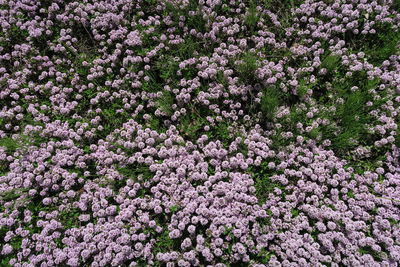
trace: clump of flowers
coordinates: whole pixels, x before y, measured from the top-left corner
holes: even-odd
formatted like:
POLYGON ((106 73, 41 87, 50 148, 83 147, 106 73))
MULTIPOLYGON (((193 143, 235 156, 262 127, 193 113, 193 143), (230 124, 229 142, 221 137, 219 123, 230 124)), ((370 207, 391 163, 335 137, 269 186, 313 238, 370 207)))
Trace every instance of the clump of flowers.
POLYGON ((159 0, 62 1, 0 0, 0 224, 0 266, 204 266, 396 266, 400 261, 400 134, 399 127, 400 101, 400 17, 398 1, 334 0, 279 1, 159 0))

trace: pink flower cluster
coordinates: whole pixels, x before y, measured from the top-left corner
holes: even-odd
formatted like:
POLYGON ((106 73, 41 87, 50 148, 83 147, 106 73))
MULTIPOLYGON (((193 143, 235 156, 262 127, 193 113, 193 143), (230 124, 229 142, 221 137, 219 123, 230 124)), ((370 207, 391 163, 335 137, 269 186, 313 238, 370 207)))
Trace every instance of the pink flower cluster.
POLYGON ((400 35, 400 14, 398 1, 337 0, 274 1, 168 0, 125 0, 73 1, 0 0, 0 263, 17 267, 38 266, 237 266, 400 266, 400 145, 399 141, 400 87, 400 58, 397 42, 383 59, 374 53, 374 42, 386 34, 400 35))

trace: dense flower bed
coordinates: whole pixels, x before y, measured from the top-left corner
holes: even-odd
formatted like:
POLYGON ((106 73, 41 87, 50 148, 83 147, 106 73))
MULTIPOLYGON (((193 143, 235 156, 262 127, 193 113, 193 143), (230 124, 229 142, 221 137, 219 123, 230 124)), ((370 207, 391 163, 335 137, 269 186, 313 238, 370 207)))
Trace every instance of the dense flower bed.
POLYGON ((400 266, 400 86, 400 2, 396 0, 263 0, 39 0, 0 0, 0 266, 268 266, 400 266))

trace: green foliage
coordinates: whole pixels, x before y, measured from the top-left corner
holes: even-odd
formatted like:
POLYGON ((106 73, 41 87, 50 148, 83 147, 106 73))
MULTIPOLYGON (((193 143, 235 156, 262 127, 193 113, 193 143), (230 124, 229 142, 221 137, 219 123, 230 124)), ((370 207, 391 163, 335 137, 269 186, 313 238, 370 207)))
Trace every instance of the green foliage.
POLYGON ((66 229, 77 227, 81 226, 80 225, 80 222, 78 218, 80 214, 80 210, 77 208, 71 208, 61 211, 58 217, 59 220, 63 225, 66 229))
POLYGON ((0 196, 2 200, 6 201, 10 201, 16 199, 22 195, 26 192, 30 190, 29 189, 21 188, 14 188, 12 190, 0 193, 0 196))
POLYGON ((298 88, 297 92, 300 97, 304 97, 307 93, 308 90, 312 88, 310 88, 311 86, 303 79, 302 79, 299 84, 299 88, 298 88))
POLYGON ((172 206, 169 208, 171 213, 175 213, 181 208, 177 205, 173 205, 175 206, 172 206))
POLYGON ((125 167, 121 167, 117 168, 118 172, 123 175, 130 178, 135 178, 140 173, 148 171, 148 168, 146 167, 140 167, 140 168, 134 164, 133 165, 129 165, 125 167))
POLYGON ((365 114, 363 113, 365 102, 364 94, 359 91, 349 94, 345 101, 344 105, 339 106, 337 115, 339 119, 340 117, 339 125, 345 130, 332 139, 334 146, 340 149, 347 149, 357 144, 352 141, 354 139, 358 140, 365 131, 365 114))
POLYGON ((229 84, 225 76, 224 77, 224 73, 220 70, 219 69, 216 76, 216 80, 225 87, 227 87, 229 84))
POLYGON ((400 10, 400 0, 394 0, 393 3, 393 7, 392 5, 393 10, 400 10))
MULTIPOLYGON (((132 179, 136 182, 139 182, 143 180, 149 180, 154 175, 147 166, 141 165, 139 165, 135 163, 124 167, 119 167, 118 166, 117 171, 125 177, 127 177, 121 180, 109 179, 107 184, 113 186, 116 191, 117 189, 117 191, 124 186, 125 186, 128 179, 132 179)), ((144 194, 146 194, 147 191, 142 188, 144 190, 139 190, 139 193, 144 194)))
POLYGON ((382 259, 382 253, 374 250, 369 246, 364 246, 366 247, 363 247, 358 250, 361 255, 369 254, 370 255, 377 261, 381 261, 382 259))
POLYGON ((318 127, 313 129, 309 132, 309 136, 312 138, 310 139, 316 139, 321 136, 321 132, 322 133, 320 128, 318 127))
POLYGON ((40 135, 34 136, 20 135, 15 139, 8 137, 7 137, 0 139, 0 146, 6 148, 6 152, 10 154, 12 154, 18 150, 22 150, 22 151, 26 150, 29 146, 38 146, 44 142, 49 140, 44 138, 39 136, 40 135))
POLYGON ((157 4, 157 0, 144 0, 145 3, 151 5, 156 5, 157 4))
POLYGON ((0 139, 0 147, 5 147, 7 152, 11 154, 15 152, 18 147, 18 142, 15 140, 11 138, 7 137, 0 139))
POLYGON ((10 44, 16 44, 21 43, 25 41, 26 37, 28 37, 28 31, 26 30, 22 30, 17 26, 14 23, 9 30, 10 44))
POLYGON ((0 264, 0 266, 7 267, 12 267, 11 263, 10 265, 9 262, 14 256, 13 254, 10 255, 5 256, 1 259, 0 264))
MULTIPOLYGON (((273 192, 275 188, 284 189, 284 186, 279 183, 275 182, 273 182, 270 178, 270 177, 273 173, 269 170, 268 166, 268 162, 264 162, 258 167, 250 167, 249 172, 252 176, 254 181, 254 185, 256 189, 256 193, 255 194, 260 204, 264 204, 267 199, 268 199, 269 195, 269 194, 273 192)), ((283 198, 285 194, 286 193, 283 193, 283 198)))
POLYGON ((265 89, 264 88, 263 95, 261 101, 261 110, 266 119, 271 120, 275 117, 275 112, 280 104, 280 98, 279 89, 274 86, 271 86, 265 89))
POLYGON ((168 252, 172 250, 176 247, 178 246, 178 244, 177 240, 174 240, 169 237, 169 232, 165 227, 162 233, 157 237, 156 242, 154 245, 153 250, 155 254, 159 253, 168 252))
POLYGON ((197 0, 189 0, 189 2, 187 6, 182 6, 175 4, 170 3, 172 2, 164 2, 165 4, 164 15, 168 15, 175 19, 182 15, 187 16, 187 19, 186 23, 188 28, 193 28, 200 32, 202 32, 206 31, 206 24, 207 22, 203 17, 200 12, 196 12, 199 10, 199 4, 197 0), (192 16, 188 16, 187 15, 189 11, 195 11, 195 14, 192 16))
POLYGON ((336 68, 340 66, 339 64, 340 62, 340 56, 335 55, 333 54, 329 54, 322 60, 320 68, 326 68, 328 72, 328 73, 332 74, 332 73, 336 68))
POLYGON ((231 227, 224 226, 224 231, 223 235, 226 236, 230 236, 231 238, 235 238, 235 236, 233 234, 233 229, 235 228, 231 227))
POLYGON ((374 118, 369 115, 369 111, 381 104, 385 101, 383 97, 381 100, 374 100, 372 95, 368 92, 372 89, 375 89, 379 83, 379 79, 367 80, 365 72, 355 73, 352 77, 340 80, 335 79, 333 83, 333 91, 334 97, 325 104, 330 105, 334 105, 336 108, 336 112, 329 112, 324 115, 332 122, 336 122, 337 126, 331 125, 321 128, 323 138, 331 140, 331 148, 339 155, 346 155, 359 144, 369 145, 373 140, 367 133, 366 125, 373 122, 374 118), (337 104, 335 101, 339 98, 344 100, 344 104, 337 104), (374 105, 370 108, 365 104, 369 101, 373 101, 374 105), (356 92, 349 91, 353 86, 357 86, 359 88, 356 92))
POLYGON ((292 208, 291 213, 293 217, 297 217, 299 215, 300 211, 297 209, 293 209, 292 208))
POLYGON ((268 194, 273 192, 274 189, 280 187, 280 184, 272 182, 269 177, 265 176, 265 177, 260 176, 255 179, 256 196, 261 204, 265 203, 268 197, 268 194))
POLYGON ((390 223, 391 225, 395 226, 396 224, 396 226, 400 224, 400 220, 397 220, 393 218, 387 218, 387 219, 390 223))
POLYGON ((197 13, 193 16, 188 16, 188 20, 187 23, 188 27, 196 29, 198 32, 202 32, 206 31, 206 28, 207 22, 203 17, 201 14, 197 13))
POLYGON ((179 119, 178 127, 177 127, 182 134, 191 140, 195 140, 201 136, 204 132, 203 133, 203 128, 206 124, 206 120, 200 114, 193 111, 191 111, 179 119))
MULTIPOLYGON (((6 164, 1 164, 0 162, 0 176, 4 176, 7 175, 8 171, 8 168, 4 165, 6 164)), ((0 212, 2 211, 2 207, 0 207, 0 212)))
POLYGON ((120 104, 116 103, 109 107, 103 110, 100 114, 102 118, 104 128, 102 131, 98 131, 98 138, 104 138, 116 129, 120 128, 128 119, 130 117, 128 113, 125 111, 116 113, 118 112, 115 111, 121 107, 118 105, 120 104))
POLYGON ((244 21, 245 25, 251 30, 249 31, 254 31, 255 28, 259 20, 259 16, 257 12, 256 5, 253 0, 252 2, 251 0, 249 8, 247 10, 247 14, 244 21))
POLYGON ((262 264, 268 264, 269 260, 270 262, 271 257, 275 255, 275 254, 269 251, 265 248, 262 248, 256 257, 257 261, 258 262, 262 264))
POLYGON ((164 123, 164 121, 163 119, 159 117, 154 117, 154 116, 146 123, 146 127, 150 128, 151 129, 155 130, 159 132, 164 132, 168 129, 164 123))
POLYGON ((391 29, 390 25, 381 25, 380 29, 377 30, 378 33, 372 36, 370 41, 364 42, 362 47, 359 49, 366 54, 369 62, 373 64, 378 65, 382 63, 383 61, 388 59, 391 55, 395 55, 399 53, 400 37, 400 31, 391 29))
POLYGON ((257 69, 257 57, 253 53, 247 52, 241 56, 242 63, 236 66, 236 70, 239 74, 239 78, 243 81, 250 82, 248 81, 253 81, 255 78, 255 72, 257 69))
POLYGON ((395 142, 394 142, 397 147, 400 147, 400 129, 399 127, 396 131, 395 142))
POLYGON ((218 125, 214 128, 213 128, 211 132, 211 136, 217 140, 224 140, 223 144, 225 147, 226 148, 232 138, 229 128, 229 124, 228 123, 223 121, 223 122, 218 123, 218 125))
POLYGON ((168 55, 164 55, 159 58, 155 64, 156 69, 154 71, 155 73, 151 76, 155 77, 155 80, 160 82, 162 81, 166 81, 172 78, 176 77, 176 73, 178 69, 178 63, 174 60, 172 56, 168 55), (162 79, 160 80, 157 79, 162 79))
POLYGON ((261 6, 262 5, 266 8, 280 17, 279 21, 280 21, 283 27, 277 27, 271 23, 271 28, 269 29, 277 33, 277 36, 285 36, 286 32, 281 29, 284 27, 290 27, 292 22, 292 14, 291 9, 300 6, 300 4, 304 3, 304 0, 284 0, 286 1, 278 0, 261 0, 261 6))
POLYGON ((352 198, 356 197, 355 196, 354 192, 350 190, 347 192, 347 197, 352 198))
POLYGON ((159 109, 164 112, 168 114, 166 115, 171 115, 172 113, 172 105, 174 102, 174 98, 173 94, 169 91, 164 90, 163 93, 162 97, 157 100, 156 102, 159 109))
MULTIPOLYGON (((186 38, 183 42, 177 45, 176 44, 176 49, 172 50, 171 53, 172 56, 179 56, 180 59, 183 60, 193 57, 194 52, 202 50, 199 41, 193 40, 193 38, 186 38)), ((191 17, 189 17, 189 21, 194 19, 191 17)))

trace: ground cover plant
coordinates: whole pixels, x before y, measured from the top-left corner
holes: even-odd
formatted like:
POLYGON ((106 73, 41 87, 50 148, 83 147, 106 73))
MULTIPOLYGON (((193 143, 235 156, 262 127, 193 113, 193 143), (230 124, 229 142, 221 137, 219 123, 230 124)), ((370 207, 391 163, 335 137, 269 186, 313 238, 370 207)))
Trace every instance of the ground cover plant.
POLYGON ((400 0, 70 0, 0 0, 0 266, 183 266, 400 266, 400 0))

